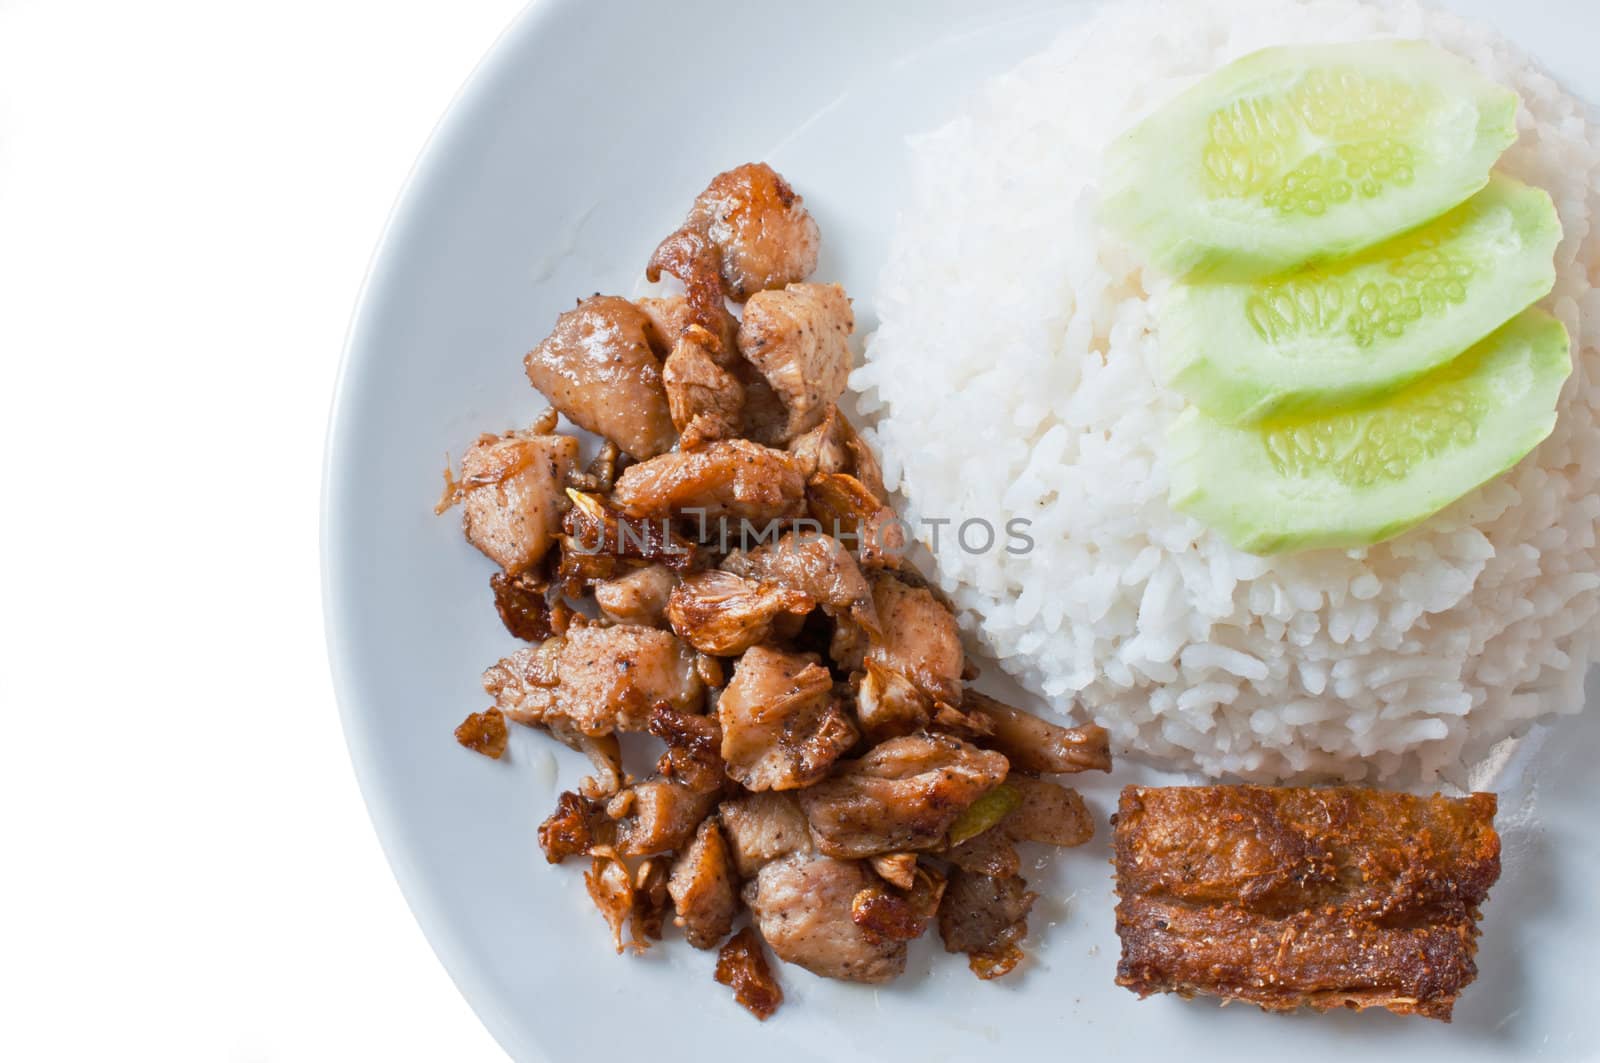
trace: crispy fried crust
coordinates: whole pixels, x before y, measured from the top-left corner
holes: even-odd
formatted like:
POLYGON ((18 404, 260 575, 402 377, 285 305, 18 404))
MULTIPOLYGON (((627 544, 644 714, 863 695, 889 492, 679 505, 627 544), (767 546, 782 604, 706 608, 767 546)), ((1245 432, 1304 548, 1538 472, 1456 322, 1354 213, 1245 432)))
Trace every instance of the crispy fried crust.
POLYGON ((454 732, 457 740, 462 746, 494 759, 499 759, 504 753, 508 744, 508 729, 504 715, 498 708, 491 708, 483 712, 473 713, 466 717, 454 732))
POLYGON ((783 999, 782 990, 773 975, 765 957, 759 936, 753 928, 745 927, 726 942, 719 951, 714 977, 718 982, 733 989, 737 1002, 763 1021, 775 1012, 783 999))
POLYGON ((1456 996, 1474 977, 1478 911, 1500 871, 1500 842, 1492 826, 1497 801, 1493 794, 1426 798, 1354 788, 1306 789, 1241 787, 1124 788, 1116 822, 1117 924, 1124 947, 1116 981, 1142 995, 1157 992, 1199 993, 1249 1001, 1270 1010, 1382 1007, 1448 1021, 1456 996))
POLYGON ((558 863, 570 856, 587 854, 598 845, 611 843, 613 832, 610 823, 597 803, 575 792, 566 791, 559 796, 556 810, 538 827, 538 841, 549 863, 558 863))
POLYGON ((562 602, 551 604, 547 597, 547 588, 540 579, 530 579, 527 573, 513 578, 500 571, 491 577, 491 587, 497 612, 506 628, 514 637, 531 642, 541 642, 553 635, 565 633, 572 611, 562 602))
POLYGON ((726 783, 725 767, 720 753, 721 731, 716 717, 680 712, 665 702, 653 706, 648 728, 651 735, 663 741, 667 748, 658 761, 657 770, 661 775, 679 780, 694 791, 705 793, 720 791, 726 783))

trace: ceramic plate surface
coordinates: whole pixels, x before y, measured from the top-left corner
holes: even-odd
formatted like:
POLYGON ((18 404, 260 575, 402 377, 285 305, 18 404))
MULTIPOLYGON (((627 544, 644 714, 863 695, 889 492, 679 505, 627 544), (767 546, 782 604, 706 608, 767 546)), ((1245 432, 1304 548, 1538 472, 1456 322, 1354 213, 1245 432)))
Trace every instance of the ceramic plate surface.
MULTIPOLYGON (((1279 1016, 1163 997, 1142 1002, 1112 984, 1117 954, 1106 835, 1027 872, 1042 896, 1030 921, 1029 965, 1002 982, 981 984, 930 935, 915 945, 906 977, 881 989, 825 982, 791 966, 779 970, 788 1002, 771 1022, 756 1024, 712 978, 713 958, 674 936, 642 958, 615 956, 575 866, 549 867, 536 846, 535 826, 584 772, 581 758, 522 728, 501 763, 465 753, 450 738, 458 719, 485 704, 477 673, 515 644, 497 621, 487 588, 490 564, 461 540, 458 517, 433 517, 443 461, 481 432, 528 424, 545 404, 522 376, 520 357, 580 293, 635 291, 643 262, 713 173, 749 159, 768 159, 803 192, 825 235, 818 280, 841 280, 856 300, 859 336, 875 326, 871 299, 905 169, 904 136, 939 125, 967 93, 1082 20, 1091 5, 1069 0, 884 0, 806 4, 551 0, 531 6, 495 46, 427 147, 380 248, 354 323, 330 428, 324 503, 325 600, 332 663, 353 760, 385 849, 414 912, 450 973, 488 1027, 514 1058, 690 1058, 721 1049, 747 1058, 851 1060, 1012 1058, 1451 1061, 1598 1057, 1600 841, 1588 785, 1600 755, 1600 710, 1526 741, 1499 777, 1507 869, 1485 912, 1479 979, 1463 996, 1451 1026, 1379 1013, 1279 1016)), ((1600 14, 1590 0, 1520 4, 1465 0, 1449 5, 1499 26, 1585 98, 1600 99, 1600 70, 1591 63, 1600 14)), ((1103 826, 1120 785, 1164 777, 1122 765, 1083 787, 1103 826)))

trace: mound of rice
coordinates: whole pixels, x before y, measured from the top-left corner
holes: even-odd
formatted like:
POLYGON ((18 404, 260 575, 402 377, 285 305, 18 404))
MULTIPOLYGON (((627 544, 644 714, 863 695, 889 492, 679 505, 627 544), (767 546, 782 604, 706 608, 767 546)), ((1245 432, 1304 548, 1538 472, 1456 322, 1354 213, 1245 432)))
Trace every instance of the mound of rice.
POLYGON ((1017 679, 1060 709, 1094 717, 1122 746, 1174 767, 1248 778, 1447 778, 1538 717, 1580 710, 1600 597, 1600 348, 1600 298, 1589 277, 1600 265, 1600 237, 1590 227, 1600 204, 1600 138, 1580 104, 1494 32, 1410 2, 1213 0, 1207 3, 1119 3, 991 85, 948 126, 912 142, 914 181, 876 297, 882 323, 852 379, 891 483, 905 495, 909 518, 1031 519, 1032 551, 969 553, 946 528, 935 551, 938 575, 970 631, 1017 679), (1555 290, 1544 303, 1571 331, 1575 362, 1553 436, 1518 466, 1403 537, 1369 549, 1261 557, 1238 552, 1201 524, 1169 509, 1162 439, 1182 400, 1160 385, 1152 306, 1163 285, 1096 224, 1097 167, 1107 141, 1202 74, 1263 46, 1385 37, 1431 38, 1522 95, 1521 136, 1500 167, 1552 194, 1565 229, 1555 290))

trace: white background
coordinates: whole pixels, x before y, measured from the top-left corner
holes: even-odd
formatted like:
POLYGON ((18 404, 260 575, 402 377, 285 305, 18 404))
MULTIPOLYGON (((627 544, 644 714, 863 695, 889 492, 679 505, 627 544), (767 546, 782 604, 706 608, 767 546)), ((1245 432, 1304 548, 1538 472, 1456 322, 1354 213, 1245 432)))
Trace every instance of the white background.
POLYGON ((331 694, 320 616, 317 546, 320 463, 327 410, 345 328, 371 251, 414 157, 476 60, 520 7, 519 0, 346 0, 63 2, 0 0, 0 449, 5 465, 0 637, 0 839, 0 1059, 502 1059, 429 950, 387 869, 355 787, 331 694))

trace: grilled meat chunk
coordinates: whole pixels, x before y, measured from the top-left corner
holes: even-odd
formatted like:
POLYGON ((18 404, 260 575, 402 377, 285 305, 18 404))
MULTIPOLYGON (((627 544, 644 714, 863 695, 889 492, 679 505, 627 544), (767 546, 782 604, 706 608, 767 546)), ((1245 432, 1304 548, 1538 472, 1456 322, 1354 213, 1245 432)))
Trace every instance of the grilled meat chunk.
POLYGON ((719 814, 735 867, 741 879, 750 879, 767 863, 795 853, 811 853, 813 845, 807 819, 791 794, 774 791, 743 794, 720 804, 719 814))
POLYGON ((760 582, 725 571, 709 570, 687 576, 671 593, 665 614, 674 631, 689 644, 704 653, 721 656, 735 656, 768 639, 776 619, 783 615, 802 616, 811 611, 816 603, 802 591, 774 582, 760 582))
MULTIPOLYGON (((913 733, 927 727, 935 714, 931 701, 908 677, 870 657, 870 638, 867 642, 867 653, 860 665, 862 673, 858 690, 857 713, 869 741, 880 741, 913 733)), ((841 656, 837 635, 831 650, 836 659, 841 656)), ((841 627, 841 632, 849 632, 849 627, 841 627)))
POLYGON ((880 634, 872 640, 864 661, 865 672, 859 694, 858 714, 868 736, 876 739, 909 733, 926 725, 940 704, 956 704, 961 699, 964 658, 955 617, 928 589, 910 585, 891 573, 879 572, 872 577, 872 593, 880 634))
POLYGON ((906 961, 906 942, 877 936, 857 925, 851 914, 855 896, 878 882, 862 862, 798 853, 766 864, 742 892, 761 934, 778 957, 825 977, 868 983, 885 983, 903 972, 906 961))
POLYGON ((594 295, 560 316, 551 334, 525 356, 524 365, 529 381, 570 421, 613 442, 629 455, 643 460, 668 451, 676 439, 662 378, 662 366, 646 338, 650 320, 636 305, 619 297, 594 295))
POLYGON ((1094 836, 1093 820, 1080 794, 1076 791, 1051 782, 1011 773, 1004 784, 1020 795, 1020 804, 1002 820, 998 827, 1014 840, 1037 842, 1059 847, 1072 847, 1084 844, 1094 836))
POLYGON ((783 999, 782 991, 765 959, 760 938, 753 927, 745 927, 726 942, 719 951, 714 975, 718 982, 733 989, 736 1001, 759 1019, 763 1021, 777 1010, 783 999))
POLYGON ((844 474, 853 477, 867 492, 881 503, 887 498, 880 466, 876 457, 843 413, 835 406, 828 408, 818 426, 789 441, 788 449, 801 463, 803 473, 808 481, 820 474, 844 474))
POLYGON ((546 580, 526 572, 516 577, 508 576, 504 571, 493 574, 490 581, 496 610, 507 630, 515 637, 532 642, 541 642, 555 634, 563 634, 569 625, 572 613, 569 607, 559 600, 553 604, 547 598, 548 585, 546 580))
POLYGON ((791 284, 780 291, 764 291, 752 296, 747 304, 738 332, 738 347, 745 358, 760 371, 784 405, 788 417, 780 435, 785 443, 818 426, 844 391, 853 358, 847 340, 855 325, 849 299, 838 284, 791 284))
POLYGON ((658 627, 665 626, 666 607, 670 596, 678 581, 677 575, 665 565, 649 564, 595 584, 593 592, 597 604, 606 617, 618 623, 658 627))
POLYGON ((665 359, 692 328, 700 328, 711 335, 705 349, 720 366, 727 368, 739 361, 739 346, 733 341, 739 330, 739 323, 722 302, 722 291, 717 290, 717 279, 711 277, 708 306, 696 308, 683 295, 672 295, 659 299, 638 299, 638 307, 651 322, 645 334, 650 341, 651 350, 665 359))
POLYGON ((1109 732, 1096 725, 1064 728, 969 689, 964 694, 960 707, 964 712, 985 718, 991 727, 981 744, 1005 754, 1016 770, 1044 774, 1071 773, 1088 770, 1110 771, 1109 732))
POLYGON ((639 561, 661 564, 679 573, 697 568, 699 552, 693 544, 678 534, 667 518, 626 517, 596 495, 569 489, 572 505, 563 519, 562 554, 558 574, 567 593, 580 597, 591 584, 625 575, 633 566, 627 562, 639 561))
POLYGON ((699 824, 714 808, 720 795, 718 791, 702 791, 676 778, 653 777, 623 790, 607 804, 607 813, 616 823, 616 850, 624 856, 647 856, 675 851, 684 847, 694 835, 699 824))
POLYGON ((700 707, 705 691, 694 666, 694 654, 671 633, 634 625, 574 625, 567 634, 518 651, 485 671, 482 683, 506 716, 524 724, 553 726, 563 721, 588 736, 608 735, 615 731, 645 731, 652 705, 663 701, 685 712, 700 707))
POLYGON ((599 803, 574 792, 566 791, 559 796, 556 810, 538 827, 538 839, 549 863, 559 863, 568 856, 588 854, 597 847, 611 845, 614 839, 614 826, 599 803))
POLYGON ((940 854, 952 864, 969 872, 1001 878, 1018 875, 1022 861, 1012 838, 1004 829, 991 829, 982 832, 954 846, 940 854))
POLYGON ((662 740, 667 748, 658 762, 657 770, 662 776, 678 779, 697 792, 721 792, 726 782, 725 768, 720 754, 721 730, 717 717, 681 712, 664 703, 658 703, 652 708, 648 729, 651 735, 662 740))
POLYGON ((799 515, 804 509, 804 483, 795 460, 789 454, 745 440, 719 440, 694 451, 665 454, 626 469, 617 480, 612 500, 630 517, 733 517, 758 522, 799 515))
POLYGON ((947 606, 925 587, 913 586, 892 574, 880 573, 873 577, 871 592, 883 635, 868 653, 868 658, 904 675, 933 700, 954 704, 961 701, 964 660, 957 623, 947 606))
POLYGON ((958 868, 952 872, 939 905, 938 916, 939 930, 947 952, 967 953, 971 970, 981 979, 990 980, 1010 972, 1024 956, 1018 944, 1027 932, 1026 918, 1037 895, 1027 890, 1025 881, 1016 875, 999 877, 971 872, 958 868))
POLYGON ((800 593, 832 615, 848 614, 854 622, 869 632, 878 632, 878 621, 872 591, 855 560, 837 540, 827 535, 791 530, 772 543, 730 554, 721 565, 721 569, 749 578, 773 583, 800 593))
POLYGON ((463 526, 467 539, 511 576, 517 576, 541 561, 560 530, 562 514, 569 504, 564 493, 565 480, 578 458, 578 441, 570 436, 514 431, 502 436, 484 435, 464 454, 460 481, 449 481, 439 511, 459 501, 463 504, 463 526))
POLYGON ((945 735, 911 735, 883 742, 859 759, 841 763, 830 777, 801 791, 798 796, 821 852, 836 857, 865 857, 893 851, 924 851, 943 846, 948 828, 965 809, 1006 777, 1008 766, 1005 758, 945 735))
POLYGON ((1379 1007, 1448 1020, 1457 995, 1474 977, 1478 911, 1500 871, 1500 843, 1492 825, 1497 803, 1493 794, 1427 798, 1355 788, 1309 789, 1215 786, 1123 789, 1116 822, 1117 924, 1123 947, 1117 982, 1141 995, 1165 991, 1247 1000, 1269 1010, 1379 1007))
POLYGON ((742 429, 745 389, 737 377, 714 359, 712 336, 698 325, 692 325, 677 342, 663 366, 663 378, 672 419, 679 433, 681 449, 693 451, 709 441, 737 437, 742 429))
POLYGON ((646 274, 653 283, 664 271, 680 278, 690 290, 692 303, 697 284, 715 283, 720 292, 741 303, 758 292, 806 279, 816 267, 821 237, 801 198, 778 173, 765 163, 749 163, 717 175, 695 201, 683 227, 665 239, 652 256, 646 274))
POLYGON ((703 820, 693 840, 674 862, 667 888, 677 913, 675 923, 683 929, 689 943, 699 949, 713 948, 729 934, 739 903, 726 843, 716 821, 714 817, 703 820))
POLYGON ((797 789, 817 781, 858 740, 858 734, 834 695, 832 675, 810 655, 793 654, 757 645, 744 654, 735 665, 733 677, 717 701, 717 713, 722 729, 722 754, 730 776, 752 791, 797 789))
POLYGON ((818 472, 808 478, 806 493, 807 513, 830 533, 852 541, 865 569, 899 569, 910 545, 907 526, 898 519, 893 510, 866 484, 851 474, 840 472, 818 472))

